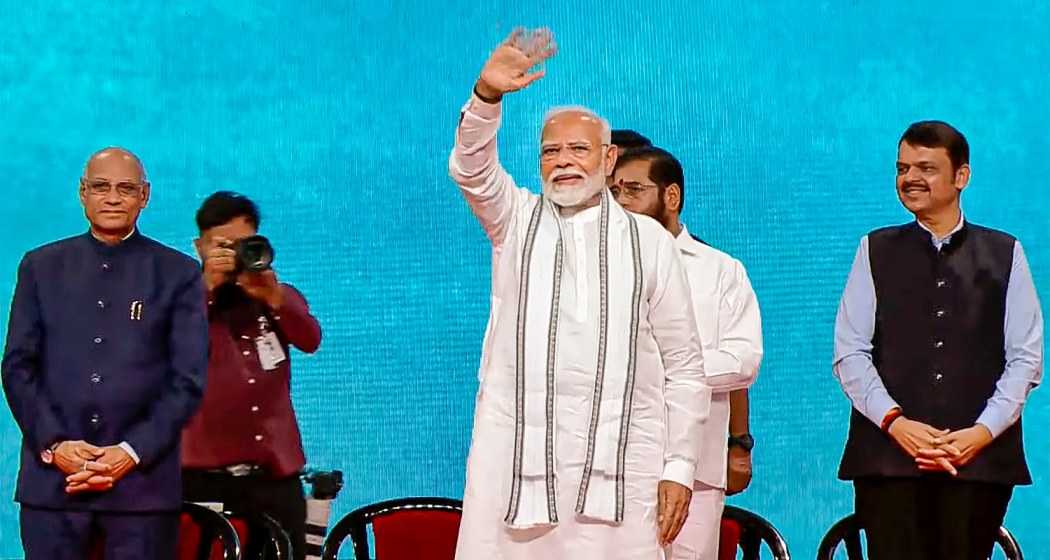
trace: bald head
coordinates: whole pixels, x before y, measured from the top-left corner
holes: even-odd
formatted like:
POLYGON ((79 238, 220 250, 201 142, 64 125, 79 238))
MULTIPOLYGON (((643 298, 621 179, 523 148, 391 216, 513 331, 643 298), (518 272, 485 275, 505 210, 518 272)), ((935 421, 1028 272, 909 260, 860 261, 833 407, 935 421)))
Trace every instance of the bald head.
POLYGON ((544 118, 544 125, 541 134, 541 140, 546 139, 550 131, 555 130, 560 131, 571 127, 594 135, 592 141, 596 144, 611 144, 611 128, 607 121, 588 108, 580 106, 570 106, 551 109, 544 118))
POLYGON ((144 182, 146 178, 145 171, 140 159, 133 153, 123 148, 117 147, 108 147, 93 153, 85 165, 84 178, 96 178, 130 180, 134 182, 144 182))

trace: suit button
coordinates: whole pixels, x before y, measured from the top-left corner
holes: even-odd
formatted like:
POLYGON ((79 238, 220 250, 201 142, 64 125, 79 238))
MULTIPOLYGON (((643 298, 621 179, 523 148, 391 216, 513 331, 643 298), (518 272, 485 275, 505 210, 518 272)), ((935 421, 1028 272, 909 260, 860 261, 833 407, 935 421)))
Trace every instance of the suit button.
POLYGON ((256 383, 256 379, 254 378, 249 378, 248 381, 249 384, 254 384, 256 383))
POLYGON ((93 429, 97 429, 101 422, 101 418, 99 414, 96 413, 91 415, 89 421, 93 429))
POLYGON ((934 380, 939 382, 940 381, 943 379, 943 375, 940 373, 938 372, 934 374, 934 380))
POLYGON ((936 282, 936 287, 938 288, 942 288, 946 287, 947 284, 946 280, 942 279, 937 279, 936 282))
POLYGON ((103 338, 101 337, 95 337, 93 340, 94 344, 100 344, 103 342, 103 338))
POLYGON ((111 267, 109 263, 103 263, 101 266, 101 267, 103 271, 107 271, 110 270, 111 267))
POLYGON ((102 376, 96 372, 90 375, 90 381, 95 384, 98 384, 102 382, 102 376))
POLYGON ((251 409, 252 412, 257 412, 259 411, 259 407, 257 406, 252 406, 251 409))
POLYGON ((102 300, 98 300, 97 302, 97 306, 101 311, 101 309, 105 309, 106 305, 104 301, 102 300))
POLYGON ((262 435, 258 435, 258 434, 254 436, 255 441, 260 442, 264 439, 262 435))
POLYGON ((933 348, 939 349, 943 348, 944 344, 944 342, 942 341, 936 341, 933 346, 935 347, 933 348))
POLYGON ((935 313, 936 318, 942 318, 945 316, 946 312, 942 309, 938 309, 935 313))

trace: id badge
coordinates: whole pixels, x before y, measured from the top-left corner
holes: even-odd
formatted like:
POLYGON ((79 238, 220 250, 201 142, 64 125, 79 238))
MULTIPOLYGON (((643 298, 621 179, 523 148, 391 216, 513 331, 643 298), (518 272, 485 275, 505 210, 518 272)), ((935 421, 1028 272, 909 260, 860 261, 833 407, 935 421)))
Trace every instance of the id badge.
POLYGON ((274 332, 268 332, 255 338, 255 341, 261 366, 266 371, 271 371, 277 368, 286 358, 282 345, 274 332))

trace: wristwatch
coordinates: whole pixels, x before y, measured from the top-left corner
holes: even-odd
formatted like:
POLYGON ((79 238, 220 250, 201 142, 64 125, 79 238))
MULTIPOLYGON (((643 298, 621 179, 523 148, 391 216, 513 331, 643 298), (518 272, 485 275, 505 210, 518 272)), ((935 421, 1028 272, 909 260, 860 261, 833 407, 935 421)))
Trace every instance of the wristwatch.
POLYGON ((40 458, 42 462, 49 465, 53 463, 54 459, 54 450, 60 445, 56 443, 40 452, 40 458))
POLYGON ((755 444, 754 438, 748 432, 739 436, 730 435, 728 439, 728 446, 730 447, 737 446, 747 452, 751 452, 755 444))

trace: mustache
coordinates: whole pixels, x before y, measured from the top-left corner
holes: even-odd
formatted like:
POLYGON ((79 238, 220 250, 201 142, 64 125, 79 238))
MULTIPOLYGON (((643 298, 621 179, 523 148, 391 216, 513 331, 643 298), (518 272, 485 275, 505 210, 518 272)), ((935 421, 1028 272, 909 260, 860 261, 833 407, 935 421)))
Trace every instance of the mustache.
POLYGON ((570 170, 553 171, 549 177, 548 176, 548 181, 554 181, 563 178, 574 178, 587 179, 586 175, 579 171, 570 170))

